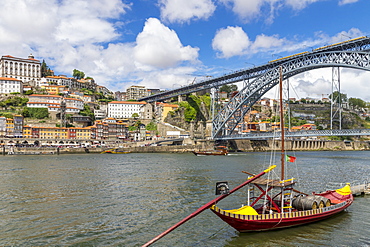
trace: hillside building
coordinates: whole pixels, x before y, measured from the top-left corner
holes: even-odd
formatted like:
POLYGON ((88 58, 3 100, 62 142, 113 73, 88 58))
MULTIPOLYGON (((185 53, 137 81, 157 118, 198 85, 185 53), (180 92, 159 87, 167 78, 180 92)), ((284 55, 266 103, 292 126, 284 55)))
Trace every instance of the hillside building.
POLYGON ((113 101, 109 103, 108 104, 108 117, 111 117, 119 119, 128 118, 132 118, 133 114, 136 113, 141 117, 143 116, 144 110, 144 106, 148 103, 144 102, 140 102, 122 101, 113 101))
POLYGON ((13 78, 4 77, 0 77, 0 94, 20 93, 23 93, 23 84, 21 80, 13 78))
POLYGON ((27 59, 14 57, 9 55, 2 56, 0 60, 0 77, 5 77, 19 79, 24 83, 28 83, 34 86, 40 82, 41 78, 41 64, 39 60, 35 59, 32 53, 27 59))
POLYGON ((138 86, 134 85, 127 88, 126 92, 126 96, 128 100, 137 100, 141 98, 146 97, 150 95, 150 93, 146 87, 144 86, 138 86))

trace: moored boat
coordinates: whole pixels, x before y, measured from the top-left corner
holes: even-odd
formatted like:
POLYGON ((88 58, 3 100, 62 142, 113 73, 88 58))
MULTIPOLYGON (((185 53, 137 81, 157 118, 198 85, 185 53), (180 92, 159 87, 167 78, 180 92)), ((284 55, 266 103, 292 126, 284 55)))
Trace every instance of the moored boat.
POLYGON ((228 153, 227 147, 223 146, 219 146, 215 147, 215 150, 196 151, 193 151, 194 154, 198 156, 211 155, 227 155, 228 153))
POLYGON ((349 184, 340 189, 328 191, 321 193, 309 195, 300 194, 293 197, 290 196, 292 192, 291 184, 285 185, 267 186, 268 189, 262 189, 261 182, 267 182, 263 179, 257 179, 256 182, 252 182, 251 185, 256 185, 261 191, 261 195, 250 199, 254 201, 249 205, 237 209, 225 210, 218 208, 215 204, 211 206, 211 210, 224 221, 240 232, 263 231, 296 226, 306 224, 325 219, 341 212, 352 204, 353 198, 349 184), (275 194, 275 197, 283 197, 283 200, 274 200, 273 197, 267 196, 267 201, 263 196, 272 188, 277 188, 282 192, 275 194), (262 201, 262 204, 257 203, 262 201))
POLYGON ((102 153, 111 154, 125 154, 130 153, 130 151, 126 151, 114 148, 115 149, 112 149, 106 150, 100 153, 104 154, 102 153))

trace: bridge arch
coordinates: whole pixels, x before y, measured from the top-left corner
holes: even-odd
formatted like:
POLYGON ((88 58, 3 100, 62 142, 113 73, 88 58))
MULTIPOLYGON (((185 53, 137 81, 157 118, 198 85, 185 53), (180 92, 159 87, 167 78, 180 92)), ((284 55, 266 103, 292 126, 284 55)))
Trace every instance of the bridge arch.
POLYGON ((246 82, 244 88, 241 89, 238 94, 233 97, 228 104, 221 109, 213 120, 213 139, 222 136, 230 136, 238 124, 243 120, 244 116, 258 100, 272 88, 279 83, 279 68, 282 67, 283 75, 283 80, 304 72, 320 68, 333 67, 343 67, 370 71, 370 51, 325 51, 327 52, 310 53, 294 58, 282 63, 277 63, 271 64, 271 67, 252 81, 246 82))

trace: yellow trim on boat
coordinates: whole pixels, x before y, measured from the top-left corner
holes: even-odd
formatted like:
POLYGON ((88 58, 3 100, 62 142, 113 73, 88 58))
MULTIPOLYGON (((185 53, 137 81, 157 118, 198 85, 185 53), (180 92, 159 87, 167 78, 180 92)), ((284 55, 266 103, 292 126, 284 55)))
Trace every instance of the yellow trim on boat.
POLYGON ((265 173, 269 172, 275 168, 276 166, 277 165, 273 165, 271 166, 265 170, 264 171, 265 173))
POLYGON ((289 179, 285 180, 279 182, 281 183, 285 183, 286 182, 293 181, 295 179, 293 178, 289 179))
POLYGON ((347 183, 344 187, 336 190, 337 193, 341 195, 348 195, 352 193, 351 191, 350 184, 351 183, 347 183))
POLYGON ((238 209, 227 210, 223 210, 223 211, 234 214, 245 215, 258 215, 258 214, 254 208, 250 206, 244 206, 238 209))

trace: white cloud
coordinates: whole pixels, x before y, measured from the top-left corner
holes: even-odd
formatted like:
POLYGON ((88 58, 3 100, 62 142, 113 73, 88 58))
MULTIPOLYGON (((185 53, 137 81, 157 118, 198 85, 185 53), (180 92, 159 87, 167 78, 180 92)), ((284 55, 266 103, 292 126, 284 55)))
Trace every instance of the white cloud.
POLYGON ((344 5, 358 2, 360 0, 340 0, 339 3, 339 5, 344 5))
POLYGON ((221 0, 219 1, 231 8, 233 12, 239 16, 239 18, 246 22, 249 22, 260 15, 262 5, 269 0, 221 0))
POLYGON ((220 52, 218 55, 219 57, 228 58, 234 56, 242 55, 250 45, 250 41, 248 36, 241 27, 230 27, 230 26, 226 28, 218 30, 212 42, 213 49, 220 52))
POLYGON ((163 68, 175 66, 184 61, 196 62, 198 55, 198 48, 194 48, 189 46, 183 46, 176 33, 176 32, 163 25, 157 18, 149 18, 146 22, 142 32, 137 36, 136 45, 134 53, 135 60, 143 66, 149 66, 163 68))
MULTIPOLYGON (((218 0, 222 3, 230 8, 242 21, 246 22, 250 22, 260 18, 265 18, 265 22, 268 24, 272 23, 276 15, 282 8, 289 7, 296 11, 301 10, 313 3, 325 0, 218 0)), ((342 0, 345 1, 356 1, 354 0, 342 0)))
POLYGON ((223 58, 229 58, 235 56, 252 55, 261 52, 272 52, 276 49, 280 48, 288 42, 284 39, 279 39, 278 35, 271 36, 267 36, 263 34, 257 36, 254 42, 250 40, 248 36, 241 27, 226 27, 228 28, 218 30, 212 42, 212 48, 218 52, 218 57, 223 58))
POLYGON ((271 49, 276 47, 280 47, 287 43, 288 42, 284 39, 280 39, 277 35, 271 36, 267 36, 263 34, 257 36, 255 41, 251 47, 251 52, 256 53, 263 51, 265 52, 271 50, 271 49))
POLYGON ((305 8, 310 4, 321 1, 324 1, 322 0, 286 0, 286 5, 289 6, 295 10, 300 10, 305 8))
POLYGON ((161 19, 172 23, 175 22, 181 23, 188 22, 192 20, 197 20, 202 19, 207 20, 215 11, 216 7, 211 0, 159 0, 159 4, 161 12, 161 19))
MULTIPOLYGON (((0 4, 0 52, 4 55, 10 55, 18 57, 25 57, 32 52, 36 58, 42 58, 59 74, 71 75, 74 68, 84 71, 86 75, 94 78, 98 84, 106 86, 112 90, 124 90, 128 84, 144 83, 154 86, 154 81, 159 86, 172 87, 172 83, 170 73, 179 73, 184 70, 193 73, 194 67, 183 67, 186 62, 199 64, 198 57, 198 48, 182 45, 175 31, 171 30, 154 18, 148 19, 143 30, 137 37, 137 42, 118 43, 118 38, 122 38, 122 34, 118 33, 116 26, 117 22, 122 23, 122 16, 132 6, 124 3, 120 0, 37 0, 31 1, 25 0, 2 0, 0 4), (165 69, 174 65, 176 68, 165 69)), ((186 83, 186 76, 175 75, 175 79, 186 83)))

